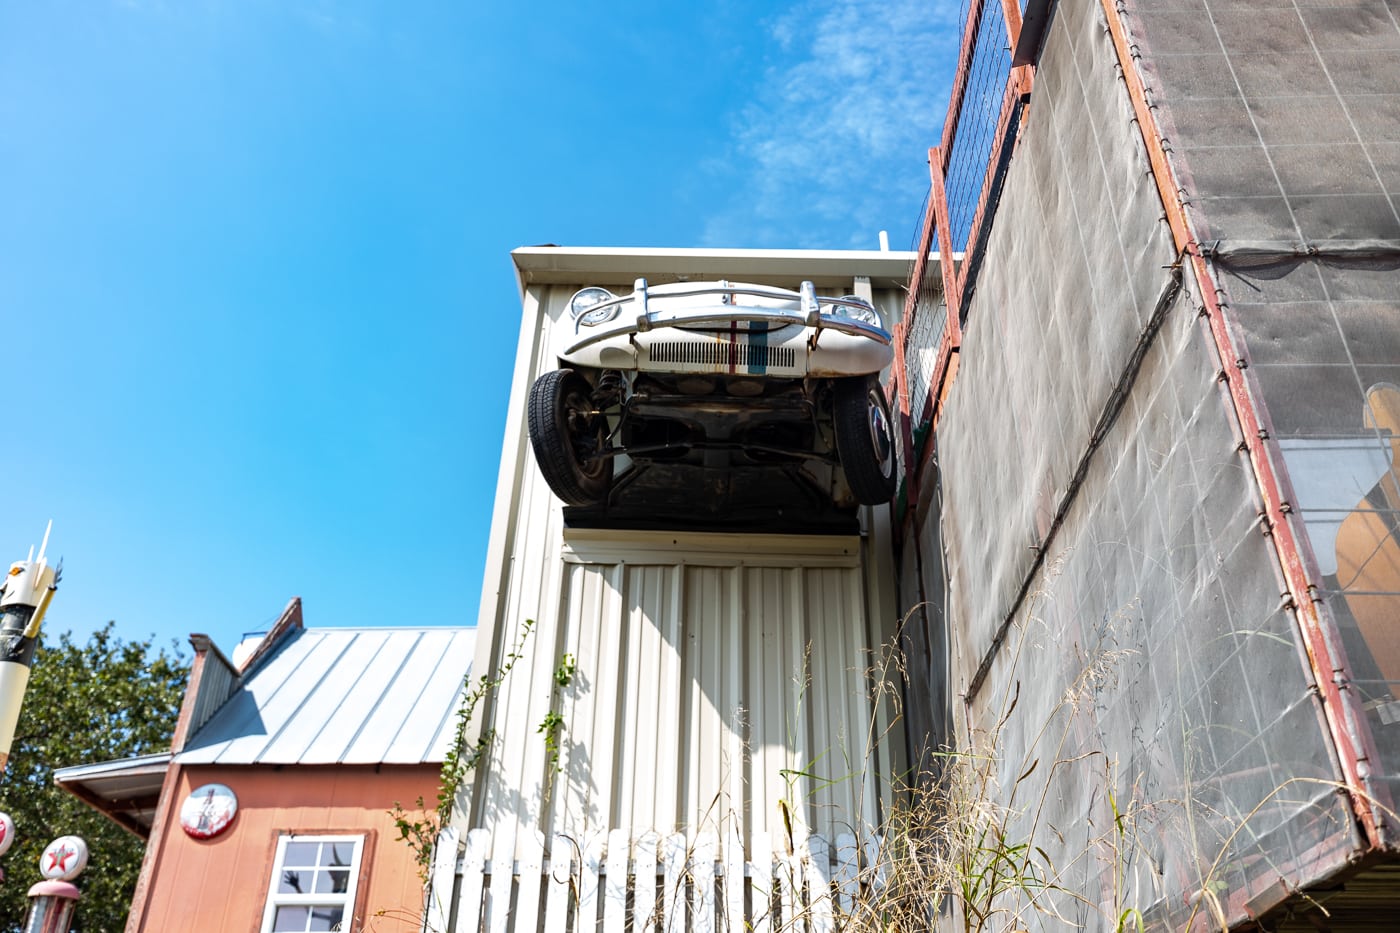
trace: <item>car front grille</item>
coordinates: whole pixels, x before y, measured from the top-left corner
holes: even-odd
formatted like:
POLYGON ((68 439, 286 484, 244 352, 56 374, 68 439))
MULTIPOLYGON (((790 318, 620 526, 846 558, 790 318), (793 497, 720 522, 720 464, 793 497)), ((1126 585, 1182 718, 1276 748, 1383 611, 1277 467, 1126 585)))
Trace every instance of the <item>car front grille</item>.
POLYGON ((727 340, 707 341, 679 341, 657 342, 651 346, 649 356, 650 363, 701 367, 722 371, 732 370, 759 374, 772 370, 792 370, 796 364, 795 351, 790 347, 772 347, 763 342, 744 339, 733 341, 727 340))

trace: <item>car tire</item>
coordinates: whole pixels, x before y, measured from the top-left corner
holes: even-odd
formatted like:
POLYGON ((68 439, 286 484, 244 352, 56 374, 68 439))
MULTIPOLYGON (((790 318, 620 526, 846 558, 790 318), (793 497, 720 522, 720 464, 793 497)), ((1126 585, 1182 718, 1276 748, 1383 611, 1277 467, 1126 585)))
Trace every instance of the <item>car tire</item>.
POLYGON ((835 381, 833 395, 833 418, 837 450, 849 486, 856 499, 862 504, 876 505, 888 502, 896 490, 896 461, 892 422, 889 406, 876 376, 843 378, 835 381))
POLYGON ((594 414, 590 388, 586 380, 574 370, 564 369, 545 373, 536 380, 530 390, 527 409, 528 432, 537 463, 551 490, 567 504, 575 506, 595 506, 605 499, 612 480, 613 462, 612 457, 598 457, 605 445, 608 429, 605 418, 594 414))

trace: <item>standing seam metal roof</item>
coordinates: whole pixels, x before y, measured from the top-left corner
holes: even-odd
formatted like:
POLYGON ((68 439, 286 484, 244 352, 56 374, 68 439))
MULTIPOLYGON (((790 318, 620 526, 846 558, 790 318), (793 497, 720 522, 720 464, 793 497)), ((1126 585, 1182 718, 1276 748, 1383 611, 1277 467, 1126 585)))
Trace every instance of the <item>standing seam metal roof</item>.
POLYGON ((362 628, 304 628, 289 634, 279 646, 242 677, 242 684, 176 756, 180 764, 361 764, 442 762, 452 739, 452 728, 474 652, 475 628, 362 628))

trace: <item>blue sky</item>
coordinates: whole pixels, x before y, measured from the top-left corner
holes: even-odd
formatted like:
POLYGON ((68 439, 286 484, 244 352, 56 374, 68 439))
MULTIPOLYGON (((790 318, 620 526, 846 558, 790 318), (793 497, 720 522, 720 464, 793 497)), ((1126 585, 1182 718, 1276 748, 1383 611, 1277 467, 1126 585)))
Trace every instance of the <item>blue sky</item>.
POLYGON ((508 252, 522 245, 876 248, 879 229, 908 249, 927 187, 925 152, 940 128, 957 40, 957 3, 913 0, 681 4, 572 2, 403 4, 285 0, 0 3, 0 351, 7 396, 0 561, 21 559, 54 519, 51 553, 65 558, 65 577, 45 627, 82 636, 112 618, 123 637, 180 641, 197 630, 230 650, 243 632, 266 628, 292 594, 304 597, 308 625, 475 623, 520 308, 508 252))

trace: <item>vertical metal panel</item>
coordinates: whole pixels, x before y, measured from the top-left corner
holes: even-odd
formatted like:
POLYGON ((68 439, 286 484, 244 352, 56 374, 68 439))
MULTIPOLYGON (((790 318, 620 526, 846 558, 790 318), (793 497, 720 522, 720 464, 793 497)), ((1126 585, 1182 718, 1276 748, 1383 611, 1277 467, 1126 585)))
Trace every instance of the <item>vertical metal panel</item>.
POLYGON ((480 791, 482 820, 520 819, 544 831, 580 834, 611 829, 726 832, 786 834, 783 807, 790 813, 798 843, 808 830, 832 834, 875 823, 882 780, 888 779, 889 756, 877 756, 872 743, 885 724, 872 701, 867 671, 878 646, 870 641, 859 545, 852 539, 833 539, 837 551, 829 566, 802 567, 807 555, 723 557, 701 551, 648 557, 645 552, 600 563, 562 562, 557 611, 546 610, 524 658, 501 684, 493 752, 480 791), (550 764, 540 728, 551 709, 563 717, 557 773, 550 764), (566 652, 577 667, 568 684, 561 687, 551 676, 566 652))
POLYGON ((424 747, 445 750, 449 743, 441 740, 453 732, 454 714, 462 691, 463 673, 462 659, 468 655, 475 633, 449 630, 425 630, 401 671, 396 672, 391 686, 383 689, 398 692, 398 704, 384 703, 381 709, 397 705, 398 721, 384 713, 382 723, 373 717, 365 723, 363 733, 365 737, 382 728, 381 742, 386 746, 382 759, 387 762, 409 762, 422 757, 424 747))
MULTIPOLYGON (((353 722, 356 729, 374 715, 375 701, 383 698, 383 690, 376 693, 369 689, 355 689, 389 640, 389 632, 363 632, 338 646, 332 666, 318 682, 305 684, 309 694, 297 703, 276 733, 272 733, 260 755, 259 760, 298 760, 308 763, 329 763, 338 761, 357 733, 345 731, 350 719, 341 720, 321 714, 322 709, 361 713, 353 722)), ((380 737, 374 754, 382 754, 386 742, 380 737)), ((302 641, 312 641, 312 633, 302 633, 302 641)))

